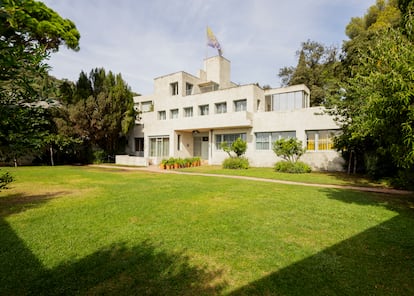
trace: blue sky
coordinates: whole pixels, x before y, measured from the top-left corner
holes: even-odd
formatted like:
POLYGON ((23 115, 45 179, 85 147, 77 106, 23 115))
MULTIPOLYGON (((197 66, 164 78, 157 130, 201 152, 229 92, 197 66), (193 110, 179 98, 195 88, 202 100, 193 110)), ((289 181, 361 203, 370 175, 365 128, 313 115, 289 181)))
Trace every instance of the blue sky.
POLYGON ((183 70, 194 75, 203 67, 203 59, 215 55, 217 50, 206 46, 206 26, 210 27, 219 41, 224 51, 223 56, 232 62, 232 81, 239 84, 257 83, 277 87, 281 84, 278 74, 280 68, 286 66, 296 66, 297 58, 295 54, 302 42, 309 39, 328 45, 340 46, 346 38, 344 31, 351 17, 362 16, 375 0, 293 0, 287 1, 267 0, 94 0, 43 0, 45 4, 57 12, 63 17, 73 20, 81 34, 80 51, 74 52, 62 47, 58 53, 52 54, 49 64, 52 68, 51 74, 57 77, 76 81, 82 70, 89 73, 92 68, 101 67, 121 74, 133 91, 143 94, 151 94, 153 90, 153 78, 183 70))

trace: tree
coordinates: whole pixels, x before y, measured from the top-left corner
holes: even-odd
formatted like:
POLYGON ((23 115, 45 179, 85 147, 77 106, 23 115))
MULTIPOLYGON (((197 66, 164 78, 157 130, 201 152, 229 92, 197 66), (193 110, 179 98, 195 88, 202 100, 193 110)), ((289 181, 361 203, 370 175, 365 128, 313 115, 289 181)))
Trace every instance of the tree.
POLYGON ((226 142, 222 142, 221 144, 221 148, 226 152, 228 153, 229 157, 234 157, 231 155, 231 151, 232 152, 236 154, 236 157, 241 157, 246 152, 247 148, 247 142, 243 140, 239 137, 230 145, 226 142))
POLYGON ((344 133, 338 140, 343 148, 348 151, 356 150, 356 154, 363 162, 365 170, 375 176, 381 177, 385 176, 392 177, 399 175, 404 187, 413 182, 414 167, 414 82, 412 70, 414 66, 414 45, 404 28, 395 28, 393 20, 386 26, 382 20, 381 15, 385 15, 384 11, 394 11, 389 6, 396 7, 394 1, 377 1, 376 6, 368 11, 367 15, 362 19, 367 31, 359 33, 359 37, 354 36, 352 47, 345 47, 346 50, 353 49, 347 52, 346 61, 348 76, 343 85, 343 90, 336 98, 335 112, 338 122, 342 125, 344 133), (365 37, 364 42, 355 38, 365 37), (376 25, 379 20, 382 25, 376 25))
MULTIPOLYGON (((82 139, 91 145, 91 149, 102 149, 108 154, 114 154, 125 146, 123 140, 134 124, 135 120, 135 111, 133 107, 133 97, 130 88, 122 78, 121 74, 114 75, 110 70, 108 73, 102 68, 95 68, 87 75, 82 71, 79 76, 79 78, 72 90, 66 89, 65 93, 74 94, 71 99, 61 98, 68 103, 64 105, 62 113, 56 120, 61 133, 70 136, 82 139)), ((70 85, 66 84, 65 89, 70 85)))
POLYGON ((280 69, 279 76, 282 80, 282 85, 287 85, 304 84, 308 86, 311 92, 310 102, 311 106, 324 105, 327 97, 337 87, 336 78, 340 72, 338 69, 340 65, 337 55, 337 49, 334 47, 328 47, 318 42, 309 40, 302 43, 301 48, 296 54, 299 56, 297 67, 285 67, 280 69))
POLYGON ((63 19, 55 12, 40 2, 29 0, 3 0, 0 7, 0 112, 1 116, 0 133, 0 156, 15 157, 23 154, 30 150, 42 148, 41 141, 48 132, 49 125, 46 121, 47 112, 38 102, 46 99, 43 92, 35 86, 35 81, 46 76, 47 66, 45 62, 51 52, 56 52, 63 43, 69 48, 77 50, 80 36, 74 24, 69 20, 63 19))

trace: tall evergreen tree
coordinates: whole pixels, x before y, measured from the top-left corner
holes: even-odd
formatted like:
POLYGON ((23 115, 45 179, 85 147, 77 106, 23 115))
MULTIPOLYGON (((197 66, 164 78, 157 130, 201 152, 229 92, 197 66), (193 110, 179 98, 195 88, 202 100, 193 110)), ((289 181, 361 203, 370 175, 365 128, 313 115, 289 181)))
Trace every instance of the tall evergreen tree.
POLYGON ((281 78, 284 85, 304 84, 308 86, 311 92, 310 102, 311 106, 315 106, 324 105, 329 94, 335 90, 336 86, 334 82, 339 72, 340 63, 337 56, 337 49, 333 47, 327 47, 320 43, 309 40, 302 43, 301 48, 297 53, 299 59, 296 67, 285 67, 279 70, 279 77, 281 78))
POLYGON ((133 125, 135 120, 135 112, 133 106, 133 95, 129 87, 122 78, 121 74, 114 75, 111 71, 107 72, 102 68, 96 68, 91 71, 88 77, 84 72, 80 73, 79 78, 73 89, 75 99, 70 103, 65 106, 64 111, 56 120, 62 133, 80 138, 90 145, 91 149, 102 149, 108 154, 115 154, 124 148, 125 140, 126 135, 133 125))

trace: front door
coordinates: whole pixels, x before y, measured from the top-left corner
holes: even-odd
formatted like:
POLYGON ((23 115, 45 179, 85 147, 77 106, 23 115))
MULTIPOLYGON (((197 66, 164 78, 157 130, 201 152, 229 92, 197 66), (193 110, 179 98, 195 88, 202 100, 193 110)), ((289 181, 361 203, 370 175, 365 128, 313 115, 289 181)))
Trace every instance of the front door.
POLYGON ((209 142, 209 137, 207 136, 199 135, 201 136, 194 137, 194 156, 196 157, 200 157, 201 159, 208 160, 209 142))

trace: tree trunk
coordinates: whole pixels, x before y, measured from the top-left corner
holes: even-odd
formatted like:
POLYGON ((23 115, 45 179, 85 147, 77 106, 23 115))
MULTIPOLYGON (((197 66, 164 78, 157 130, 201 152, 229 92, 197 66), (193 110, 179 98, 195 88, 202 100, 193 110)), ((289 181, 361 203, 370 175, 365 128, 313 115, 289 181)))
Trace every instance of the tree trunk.
POLYGON ((351 150, 349 155, 348 166, 347 174, 349 175, 351 172, 351 167, 352 159, 353 151, 351 150))
POLYGON ((50 150, 50 154, 51 166, 54 166, 54 160, 53 147, 51 144, 49 150, 50 150))
POLYGON ((353 174, 356 174, 357 168, 357 156, 355 152, 354 159, 353 170, 353 174))

